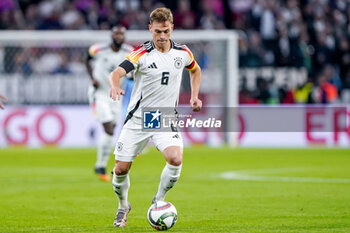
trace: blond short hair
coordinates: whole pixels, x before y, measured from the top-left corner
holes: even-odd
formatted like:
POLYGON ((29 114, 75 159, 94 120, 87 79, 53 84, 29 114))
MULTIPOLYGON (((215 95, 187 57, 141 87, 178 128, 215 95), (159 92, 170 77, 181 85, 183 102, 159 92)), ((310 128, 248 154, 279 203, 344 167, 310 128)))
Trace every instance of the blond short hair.
POLYGON ((173 23, 173 15, 170 9, 166 8, 162 7, 164 8, 158 8, 152 11, 150 15, 150 24, 151 24, 155 21, 163 23, 163 22, 170 21, 168 22, 173 23))

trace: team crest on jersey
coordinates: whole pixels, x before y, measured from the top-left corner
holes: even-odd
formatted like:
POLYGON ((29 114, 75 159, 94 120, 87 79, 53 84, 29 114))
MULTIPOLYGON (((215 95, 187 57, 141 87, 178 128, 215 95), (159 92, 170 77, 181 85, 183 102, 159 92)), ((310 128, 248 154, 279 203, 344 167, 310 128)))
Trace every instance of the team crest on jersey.
POLYGON ((178 57, 177 57, 173 60, 175 60, 174 64, 175 68, 180 69, 182 65, 182 58, 178 57))
POLYGON ((123 147, 123 143, 122 142, 118 142, 117 147, 117 151, 120 151, 118 152, 122 151, 123 147))

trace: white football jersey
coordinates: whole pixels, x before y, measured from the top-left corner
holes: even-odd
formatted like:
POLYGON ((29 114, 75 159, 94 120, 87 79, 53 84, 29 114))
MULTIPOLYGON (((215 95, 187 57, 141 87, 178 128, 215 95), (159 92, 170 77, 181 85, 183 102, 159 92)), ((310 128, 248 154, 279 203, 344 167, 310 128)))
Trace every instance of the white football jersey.
MULTIPOLYGON (((127 44, 123 44, 118 52, 113 51, 110 44, 100 44, 99 43, 92 45, 89 49, 89 54, 93 61, 93 77, 99 82, 100 86, 96 89, 91 86, 89 91, 93 93, 93 98, 104 99, 110 101, 109 93, 110 89, 108 82, 109 75, 113 70, 117 68, 119 64, 125 60, 125 56, 130 53, 133 49, 133 47, 127 44)), ((123 78, 120 83, 121 88, 125 88, 125 79, 123 78)))
POLYGON ((126 58, 134 65, 135 71, 134 79, 135 83, 128 109, 127 121, 132 118, 135 123, 140 124, 142 115, 142 108, 147 107, 173 107, 174 109, 177 107, 183 70, 185 67, 189 70, 194 70, 196 66, 196 62, 191 52, 186 45, 181 45, 171 41, 171 49, 164 54, 156 49, 152 41, 148 41, 134 49, 126 58))

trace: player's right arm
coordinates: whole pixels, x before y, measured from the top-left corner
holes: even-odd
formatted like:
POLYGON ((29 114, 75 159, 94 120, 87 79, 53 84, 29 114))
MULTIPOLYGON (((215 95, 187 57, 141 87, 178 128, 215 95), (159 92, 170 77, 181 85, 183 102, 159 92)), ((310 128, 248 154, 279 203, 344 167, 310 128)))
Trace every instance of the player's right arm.
POLYGON ((143 46, 139 46, 132 51, 132 52, 127 55, 125 60, 112 72, 111 73, 109 77, 109 84, 111 88, 110 91, 110 97, 114 100, 118 99, 119 100, 120 100, 120 96, 124 94, 124 90, 121 89, 119 84, 120 78, 121 78, 136 68, 139 60, 141 56, 147 52, 147 51, 143 46))
POLYGON ((120 100, 120 96, 123 95, 124 95, 124 89, 123 91, 120 87, 120 79, 127 74, 126 70, 120 66, 110 73, 108 81, 109 81, 110 89, 110 98, 112 98, 114 100, 120 100))

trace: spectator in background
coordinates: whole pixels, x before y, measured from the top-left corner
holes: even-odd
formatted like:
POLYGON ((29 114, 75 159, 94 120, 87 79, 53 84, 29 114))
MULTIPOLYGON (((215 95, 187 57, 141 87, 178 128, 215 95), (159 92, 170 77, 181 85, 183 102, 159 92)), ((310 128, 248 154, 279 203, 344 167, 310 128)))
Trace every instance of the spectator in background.
POLYGON ((52 72, 54 74, 70 74, 71 72, 70 68, 69 70, 69 65, 67 59, 67 57, 65 53, 61 53, 60 56, 60 61, 59 65, 55 68, 54 69, 52 72))
POLYGON ((59 54, 57 52, 51 51, 46 51, 46 52, 42 54, 42 56, 35 60, 33 64, 33 69, 38 73, 50 73, 54 71, 59 66, 61 62, 61 58, 59 54))
MULTIPOLYGON (((280 9, 280 14, 281 20, 287 25, 291 25, 292 27, 293 23, 294 23, 300 20, 301 20, 301 14, 300 10, 299 1, 297 0, 287 0, 285 6, 281 6, 280 9)), ((298 36, 296 35, 295 35, 293 36, 298 36)))
POLYGON ((265 79, 261 78, 257 78, 256 83, 257 81, 256 86, 257 86, 256 93, 255 95, 257 99, 258 99, 260 103, 264 103, 265 104, 269 103, 269 101, 271 97, 271 95, 269 91, 269 87, 268 83, 265 79))
POLYGON ((3 103, 1 102, 3 101, 7 101, 7 98, 4 96, 0 94, 0 108, 3 109, 5 108, 3 103))
MULTIPOLYGON (((152 5, 154 5, 154 1, 152 0, 144 0, 142 1, 141 2, 141 8, 140 10, 148 17, 150 14, 154 6, 152 5)), ((148 25, 148 20, 149 22, 148 18, 145 20, 147 23, 148 25)))
POLYGON ((324 104, 329 103, 335 103, 338 97, 338 91, 335 85, 331 84, 327 78, 327 76, 325 72, 321 72, 318 76, 317 81, 318 86, 313 90, 313 98, 316 103, 320 103, 324 104))
POLYGON ((243 58, 243 65, 247 67, 260 67, 264 65, 264 63, 266 52, 262 44, 260 35, 257 32, 253 31, 249 33, 249 41, 247 49, 245 56, 241 57, 243 58))
POLYGON ((174 14, 174 24, 176 29, 190 29, 195 28, 196 24, 196 17, 194 13, 191 9, 190 2, 189 0, 179 0, 178 3, 178 7, 174 14))
POLYGON ((280 90, 277 85, 274 85, 274 78, 270 78, 267 82, 268 94, 269 92, 270 97, 268 99, 268 103, 271 104, 276 104, 280 103, 280 99, 286 97, 284 96, 280 96, 280 90))
POLYGON ((71 61, 69 61, 68 68, 69 72, 70 71, 74 74, 81 74, 86 72, 86 69, 84 64, 82 63, 81 58, 83 55, 79 53, 78 54, 74 53, 71 57, 71 61))
POLYGON ((256 0, 255 1, 251 7, 251 8, 248 14, 249 16, 248 21, 248 25, 249 23, 250 28, 257 32, 260 31, 260 23, 262 14, 264 9, 262 3, 262 1, 256 0))
POLYGON ((21 73, 25 75, 25 77, 29 76, 32 72, 32 67, 30 59, 29 60, 30 55, 30 51, 26 50, 22 50, 24 51, 20 51, 15 55, 14 62, 14 72, 19 73, 21 73))
POLYGON ((332 84, 338 89, 336 90, 340 90, 342 87, 341 79, 340 78, 337 71, 335 70, 334 66, 330 64, 326 64, 323 70, 323 72, 325 76, 327 81, 332 84))
POLYGON ((293 104, 295 103, 294 99, 294 95, 293 91, 289 89, 285 86, 284 86, 278 89, 279 104, 293 104))
POLYGON ((315 50, 315 52, 313 60, 313 69, 314 71, 321 70, 324 66, 324 65, 329 63, 333 63, 333 59, 334 55, 333 56, 333 51, 327 44, 327 35, 323 32, 319 33, 318 32, 317 42, 315 50))
POLYGON ((15 0, 1 0, 0 3, 0 29, 20 29, 24 27, 24 20, 22 16, 21 12, 18 8, 15 0))
POLYGON ((99 28, 99 6, 98 2, 93 2, 87 10, 86 13, 86 19, 87 23, 91 29, 95 30, 99 28))
POLYGON ((199 18, 200 28, 203 29, 224 29, 225 27, 223 22, 219 17, 219 16, 215 14, 215 9, 216 11, 220 11, 218 8, 217 1, 206 0, 202 0, 201 3, 201 9, 202 13, 200 19, 199 18))
POLYGON ((236 1, 230 1, 230 13, 227 13, 228 10, 226 9, 225 23, 226 27, 231 27, 232 24, 234 28, 238 30, 247 31, 249 23, 250 23, 249 18, 250 17, 249 12, 252 6, 252 0, 240 0, 236 1))
MULTIPOLYGON (((116 0, 115 3, 115 7, 120 13, 127 14, 128 11, 136 11, 140 9, 140 2, 142 1, 136 0, 116 0)), ((153 6, 151 5, 150 5, 151 7, 153 6)))
POLYGON ((288 35, 288 32, 286 27, 281 27, 279 31, 279 34, 275 50, 276 65, 279 66, 301 66, 297 62, 299 57, 299 61, 301 60, 300 59, 297 46, 296 45, 296 40, 294 39, 290 39, 288 35))
POLYGON ((28 30, 33 30, 37 29, 40 23, 40 19, 38 16, 38 9, 37 5, 33 4, 29 4, 31 5, 28 5, 25 11, 25 19, 26 24, 25 29, 28 30))
POLYGON ((76 9, 75 4, 71 2, 66 6, 63 14, 61 14, 59 22, 63 27, 65 29, 72 29, 76 30, 83 29, 87 29, 87 25, 85 24, 85 20, 80 12, 76 9))
POLYGON ((302 66, 306 68, 309 74, 310 73, 312 72, 312 56, 314 52, 314 48, 309 42, 309 38, 308 34, 304 31, 299 35, 299 39, 298 44, 299 50, 301 54, 301 58, 302 66))
POLYGON ((39 14, 42 19, 37 29, 44 30, 58 30, 63 28, 60 23, 59 20, 60 14, 63 7, 63 3, 62 1, 60 5, 60 2, 56 1, 45 0, 40 3, 38 7, 39 7, 39 14))
POLYGON ((340 76, 343 81, 345 80, 345 77, 350 67, 350 48, 348 39, 346 37, 342 36, 338 42, 338 44, 335 57, 336 64, 339 66, 340 72, 340 76))
POLYGON ((332 24, 334 28, 334 32, 337 38, 340 38, 344 36, 344 32, 346 32, 346 28, 347 22, 346 15, 341 12, 345 12, 345 10, 334 9, 332 16, 332 20, 334 23, 332 24))
POLYGON ((276 1, 274 0, 266 0, 268 1, 264 1, 263 9, 261 14, 260 25, 260 33, 262 37, 265 47, 269 50, 273 50, 274 46, 274 41, 276 38, 276 19, 275 15, 276 5, 276 1))
POLYGON ((18 29, 20 28, 17 21, 16 15, 15 15, 13 10, 8 9, 4 9, 0 11, 0 29, 2 30, 6 29, 10 29, 15 30, 13 29, 18 29))
POLYGON ((303 104, 312 103, 313 101, 311 98, 311 94, 314 88, 314 85, 311 78, 309 77, 308 81, 303 85, 298 87, 294 92, 293 97, 294 95, 294 102, 296 103, 303 104))
POLYGON ((101 7, 100 5, 99 12, 99 21, 102 22, 108 22, 109 26, 114 25, 116 25, 118 21, 117 15, 115 12, 113 2, 112 0, 102 0, 101 7))

